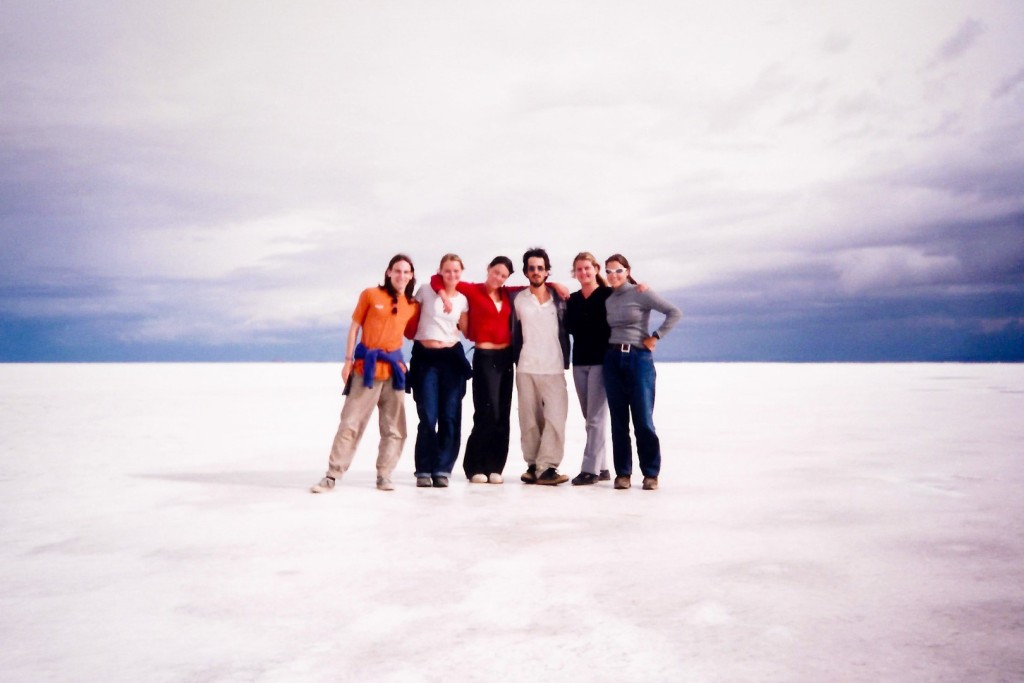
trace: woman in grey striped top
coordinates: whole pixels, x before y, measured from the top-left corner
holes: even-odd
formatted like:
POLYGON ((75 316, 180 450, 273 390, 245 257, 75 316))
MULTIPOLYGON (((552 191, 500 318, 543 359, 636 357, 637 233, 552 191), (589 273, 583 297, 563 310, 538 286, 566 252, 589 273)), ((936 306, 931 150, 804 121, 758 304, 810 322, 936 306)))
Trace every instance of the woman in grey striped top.
POLYGON ((609 347, 604 360, 604 379, 610 415, 614 465, 616 472, 614 487, 620 489, 631 488, 632 448, 629 429, 631 413, 644 490, 657 490, 661 461, 660 443, 653 421, 656 374, 653 355, 657 342, 677 324, 683 315, 679 309, 650 290, 640 292, 635 285, 628 260, 620 254, 614 254, 605 261, 607 280, 613 291, 605 303, 610 330, 609 347), (653 309, 667 316, 658 329, 649 334, 650 313, 653 309))

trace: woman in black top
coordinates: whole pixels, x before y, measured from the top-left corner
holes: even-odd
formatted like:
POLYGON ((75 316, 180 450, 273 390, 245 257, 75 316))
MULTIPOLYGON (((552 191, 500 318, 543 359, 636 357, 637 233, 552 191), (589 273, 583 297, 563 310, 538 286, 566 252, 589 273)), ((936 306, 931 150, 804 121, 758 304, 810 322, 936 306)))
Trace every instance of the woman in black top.
POLYGON ((608 407, 603 378, 603 364, 610 332, 606 317, 605 302, 612 291, 600 273, 600 264, 590 252, 580 252, 573 261, 573 275, 580 283, 582 289, 571 294, 568 301, 566 319, 569 332, 573 337, 572 360, 573 379, 586 425, 587 437, 580 473, 572 480, 572 485, 587 485, 611 479, 606 464, 606 448, 608 417, 608 407))

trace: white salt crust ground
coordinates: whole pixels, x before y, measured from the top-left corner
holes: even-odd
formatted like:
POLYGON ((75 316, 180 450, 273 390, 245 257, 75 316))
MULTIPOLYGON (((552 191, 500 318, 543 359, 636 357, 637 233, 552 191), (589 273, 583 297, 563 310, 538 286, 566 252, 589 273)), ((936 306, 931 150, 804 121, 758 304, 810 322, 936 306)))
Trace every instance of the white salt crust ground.
MULTIPOLYGON (((411 437, 389 494, 372 486, 376 438, 373 423, 349 473, 332 495, 306 493, 322 474, 341 403, 337 365, 327 364, 217 364, 213 365, 0 365, 0 681, 208 682, 251 681, 1021 681, 1024 670, 1024 365, 836 365, 660 364, 656 418, 664 453, 661 490, 523 486, 515 432, 504 486, 468 485, 460 475, 444 490, 414 488, 411 437)), ((578 472, 584 429, 574 404, 563 471, 578 472)), ((410 435, 416 415, 408 400, 410 435)))

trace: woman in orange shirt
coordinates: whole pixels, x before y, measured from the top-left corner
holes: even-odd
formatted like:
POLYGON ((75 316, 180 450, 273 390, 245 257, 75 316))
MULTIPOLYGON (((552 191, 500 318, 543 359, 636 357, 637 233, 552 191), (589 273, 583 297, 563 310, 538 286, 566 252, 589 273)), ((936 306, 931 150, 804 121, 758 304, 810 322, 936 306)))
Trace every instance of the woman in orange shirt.
POLYGON ((328 470, 322 480, 311 488, 312 493, 329 492, 348 468, 374 408, 379 410, 380 441, 376 466, 377 472, 376 485, 379 490, 392 491, 391 475, 398 462, 407 434, 404 404, 406 366, 402 357, 403 337, 413 338, 419 306, 413 296, 415 282, 414 267, 410 257, 398 253, 391 260, 386 271, 384 285, 363 289, 354 312, 348 336, 345 359, 341 374, 346 396, 330 455, 328 470))

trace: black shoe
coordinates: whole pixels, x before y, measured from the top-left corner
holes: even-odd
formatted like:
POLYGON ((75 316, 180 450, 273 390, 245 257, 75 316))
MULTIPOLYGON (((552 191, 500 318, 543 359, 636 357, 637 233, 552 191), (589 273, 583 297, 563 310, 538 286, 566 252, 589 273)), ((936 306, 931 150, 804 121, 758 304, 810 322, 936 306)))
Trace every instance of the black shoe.
POLYGON ((572 485, 590 485, 594 484, 599 480, 599 476, 588 472, 582 472, 571 480, 572 485))
POLYGON ((609 470, 601 470, 598 476, 598 481, 610 481, 611 479, 609 470))
POLYGON ((521 482, 529 484, 535 484, 537 481, 536 469, 536 465, 529 465, 526 472, 521 475, 521 482))
POLYGON ((547 485, 556 486, 569 480, 568 476, 558 473, 555 468, 548 468, 537 478, 535 483, 539 485, 547 485))
POLYGON ((432 478, 433 487, 438 488, 443 488, 449 486, 449 481, 447 477, 441 476, 436 476, 432 478))

